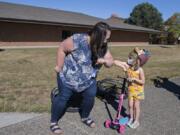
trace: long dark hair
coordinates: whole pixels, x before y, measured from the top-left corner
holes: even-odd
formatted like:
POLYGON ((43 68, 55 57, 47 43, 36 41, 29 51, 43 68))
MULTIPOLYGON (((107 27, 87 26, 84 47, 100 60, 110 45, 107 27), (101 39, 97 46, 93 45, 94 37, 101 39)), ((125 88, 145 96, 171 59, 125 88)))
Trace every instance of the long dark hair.
POLYGON ((91 59, 92 61, 92 66, 95 67, 96 63, 98 58, 103 57, 104 57, 105 53, 106 53, 108 48, 107 49, 108 45, 107 47, 107 43, 108 42, 104 43, 105 37, 106 39, 107 30, 111 30, 109 25, 107 23, 103 22, 98 22, 92 29, 89 33, 90 39, 90 43, 92 55, 91 59))

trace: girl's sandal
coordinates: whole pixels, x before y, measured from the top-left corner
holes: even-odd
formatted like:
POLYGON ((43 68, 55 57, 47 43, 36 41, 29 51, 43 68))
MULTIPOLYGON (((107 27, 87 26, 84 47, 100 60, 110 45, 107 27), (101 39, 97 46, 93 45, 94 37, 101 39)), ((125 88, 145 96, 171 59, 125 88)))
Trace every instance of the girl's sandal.
POLYGON ((52 133, 53 132, 55 134, 62 134, 63 132, 61 128, 59 127, 57 123, 50 125, 50 129, 52 133))
POLYGON ((83 123, 91 128, 95 128, 95 122, 90 118, 86 118, 88 119, 82 120, 83 123))

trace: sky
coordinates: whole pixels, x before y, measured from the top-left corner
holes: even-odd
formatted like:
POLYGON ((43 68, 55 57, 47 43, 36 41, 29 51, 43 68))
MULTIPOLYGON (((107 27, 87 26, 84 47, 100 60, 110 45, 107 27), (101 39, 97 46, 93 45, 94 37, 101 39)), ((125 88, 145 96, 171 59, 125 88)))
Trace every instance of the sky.
POLYGON ((112 15, 110 14, 116 14, 120 17, 124 18, 128 18, 134 7, 139 4, 144 2, 148 2, 154 5, 159 11, 162 14, 163 20, 166 20, 176 12, 180 12, 180 0, 0 0, 0 2, 6 2, 22 4, 36 6, 41 7, 45 7, 50 8, 63 10, 68 11, 78 12, 97 17, 102 18, 108 18, 112 15))

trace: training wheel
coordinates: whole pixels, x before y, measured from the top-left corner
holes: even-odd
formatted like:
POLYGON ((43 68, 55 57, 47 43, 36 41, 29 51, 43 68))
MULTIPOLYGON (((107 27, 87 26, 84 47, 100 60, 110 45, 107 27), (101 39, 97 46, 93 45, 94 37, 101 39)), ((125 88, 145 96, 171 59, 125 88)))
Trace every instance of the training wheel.
POLYGON ((124 134, 125 132, 125 127, 126 126, 122 125, 119 127, 119 131, 117 131, 121 134, 124 134))
POLYGON ((110 120, 106 120, 105 123, 105 128, 110 128, 111 122, 110 120))

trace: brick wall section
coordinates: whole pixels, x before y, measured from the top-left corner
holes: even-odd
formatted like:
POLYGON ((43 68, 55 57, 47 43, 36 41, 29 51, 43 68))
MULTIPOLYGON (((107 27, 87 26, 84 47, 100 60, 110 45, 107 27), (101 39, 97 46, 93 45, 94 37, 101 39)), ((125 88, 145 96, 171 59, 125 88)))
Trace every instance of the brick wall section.
POLYGON ((120 31, 114 30, 116 31, 112 31, 112 34, 111 41, 116 42, 148 42, 149 38, 149 34, 147 33, 141 32, 125 31, 120 31))
MULTIPOLYGON (((1 22, 0 22, 0 46, 7 46, 14 45, 19 46, 24 45, 22 46, 43 45, 43 46, 50 45, 58 45, 62 40, 62 30, 69 30, 73 32, 86 32, 90 29, 86 28, 68 27, 67 27, 48 25, 21 23, 1 22)), ((115 43, 115 45, 136 44, 147 44, 149 35, 148 33, 137 32, 129 31, 125 31, 115 30, 117 31, 112 31, 111 40, 111 42, 115 43)))
POLYGON ((58 41, 59 39, 60 36, 61 38, 61 31, 62 31, 60 27, 55 26, 39 25, 33 24, 15 23, 0 22, 0 41, 7 42, 25 42, 23 41, 30 42, 42 42, 49 41, 47 42, 58 41))

